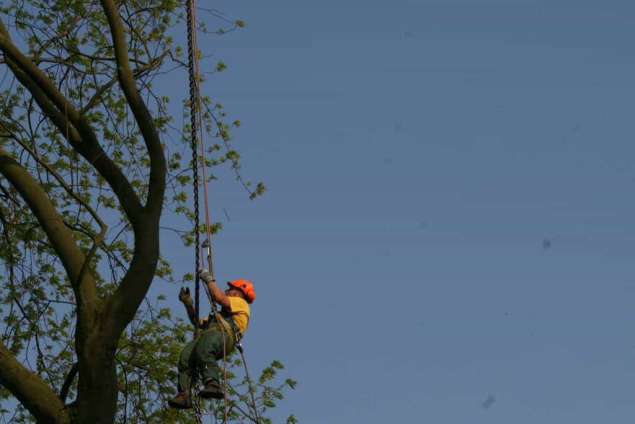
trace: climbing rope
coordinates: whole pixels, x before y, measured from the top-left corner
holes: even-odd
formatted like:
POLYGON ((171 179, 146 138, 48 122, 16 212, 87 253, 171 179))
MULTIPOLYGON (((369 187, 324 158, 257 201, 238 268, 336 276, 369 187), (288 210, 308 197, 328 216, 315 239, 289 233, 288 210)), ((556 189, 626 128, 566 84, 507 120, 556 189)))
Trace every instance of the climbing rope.
MULTIPOLYGON (((195 250, 195 276, 201 267, 202 257, 200 238, 200 224, 199 167, 202 174, 202 182, 204 190, 205 222, 205 229, 206 239, 203 246, 208 248, 208 267, 213 279, 215 279, 211 243, 211 223, 209 207, 209 195, 207 181, 205 151, 202 141, 202 116, 199 81, 200 74, 199 69, 196 22, 196 9, 195 0, 187 0, 187 29, 188 51, 188 68, 189 80, 191 143, 192 155, 194 208, 195 238, 194 246, 195 250)), ((195 308, 198 320, 200 316, 200 285, 196 279, 195 296, 195 308)), ((206 289, 208 298, 214 308, 211 295, 206 289)))
MULTIPOLYGON (((215 281, 212 252, 211 235, 211 223, 209 207, 209 196, 207 184, 205 149, 202 142, 202 127, 201 104, 199 82, 199 69, 196 22, 196 9, 195 0, 188 0, 186 6, 187 12, 188 69, 189 79, 191 140, 192 156, 193 179, 195 251, 195 313, 196 317, 195 338, 198 333, 198 324, 200 320, 200 282, 198 278, 198 271, 201 267, 202 257, 200 238, 199 174, 199 165, 202 171, 204 191, 205 217, 205 230, 206 236, 205 245, 207 249, 208 269, 215 281)), ((227 386, 226 345, 225 339, 226 334, 207 285, 205 285, 205 291, 208 297, 215 318, 222 333, 223 345, 223 367, 224 385, 227 386)), ((225 396, 224 409, 224 422, 227 423, 228 413, 228 403, 225 396)), ((197 412, 197 417, 199 416, 201 412, 197 412)))
MULTIPOLYGON (((195 311, 196 317, 195 338, 198 333, 198 324, 200 320, 200 283, 198 275, 202 260, 202 247, 207 249, 208 268, 213 280, 215 279, 213 260, 211 221, 209 206, 209 196, 206 171, 205 149, 202 142, 203 136, 201 103, 199 81, 199 67, 196 23, 196 7, 195 0, 187 0, 186 4, 187 22, 188 62, 190 111, 193 184, 194 215, 195 281, 195 311), (200 238, 199 173, 199 166, 201 169, 204 191, 205 221, 205 231, 206 239, 201 246, 200 238)), ((205 283, 204 288, 212 309, 212 313, 222 333, 223 347, 223 391, 227 393, 228 382, 227 371, 227 357, 226 344, 227 330, 224 326, 223 319, 217 310, 209 289, 205 283)), ((235 338, 235 347, 241 353, 256 423, 260 423, 252 382, 248 370, 243 348, 239 340, 235 338)), ((227 424, 229 407, 226 394, 224 400, 223 423, 227 424)), ((201 411, 197 404, 196 411, 197 422, 201 422, 201 411)))
POLYGON ((198 332, 198 325, 200 314, 200 286, 198 282, 198 271, 200 268, 200 260, 199 209, 199 195, 198 158, 197 154, 198 146, 198 130, 199 124, 197 111, 198 107, 198 89, 195 58, 195 50, 194 9, 193 0, 187 0, 187 35, 189 64, 188 62, 189 80, 190 110, 190 115, 192 158, 193 186, 194 214, 194 235, 195 263, 194 270, 195 292, 195 313, 196 315, 195 338, 198 332))

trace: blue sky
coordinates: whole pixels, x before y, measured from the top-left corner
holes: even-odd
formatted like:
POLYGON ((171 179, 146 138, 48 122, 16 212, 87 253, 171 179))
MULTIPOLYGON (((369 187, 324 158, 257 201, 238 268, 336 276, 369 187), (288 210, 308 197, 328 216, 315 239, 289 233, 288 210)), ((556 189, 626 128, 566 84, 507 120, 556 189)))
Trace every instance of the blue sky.
MULTIPOLYGON (((223 37, 201 36, 202 53, 212 55, 205 67, 222 58, 229 70, 210 78, 204 89, 244 123, 234 136, 247 177, 264 180, 270 189, 264 198, 252 203, 231 180, 212 185, 212 212, 226 227, 215 240, 219 278, 253 278, 258 294, 246 346, 253 369, 277 357, 300 385, 279 408, 280 417, 293 412, 304 424, 404 423, 631 423, 635 417, 635 274, 632 266, 635 249, 635 158, 633 115, 635 108, 635 4, 626 1, 428 0, 290 2, 292 1, 219 1, 213 5, 230 17, 247 21, 247 29, 223 37)), ((168 252, 177 270, 190 270, 191 251, 168 252)), ((168 88, 177 99, 184 90, 168 88)), ((175 78, 174 87, 187 82, 175 78)))

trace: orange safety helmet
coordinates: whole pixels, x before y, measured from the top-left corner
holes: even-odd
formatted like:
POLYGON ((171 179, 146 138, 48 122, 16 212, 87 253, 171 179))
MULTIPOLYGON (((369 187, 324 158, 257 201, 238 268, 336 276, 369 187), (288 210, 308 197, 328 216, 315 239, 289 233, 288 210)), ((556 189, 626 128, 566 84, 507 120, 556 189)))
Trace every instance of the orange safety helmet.
POLYGON ((246 298, 247 302, 250 304, 256 299, 256 295, 252 281, 241 279, 237 280, 229 281, 227 284, 232 287, 241 291, 246 298))

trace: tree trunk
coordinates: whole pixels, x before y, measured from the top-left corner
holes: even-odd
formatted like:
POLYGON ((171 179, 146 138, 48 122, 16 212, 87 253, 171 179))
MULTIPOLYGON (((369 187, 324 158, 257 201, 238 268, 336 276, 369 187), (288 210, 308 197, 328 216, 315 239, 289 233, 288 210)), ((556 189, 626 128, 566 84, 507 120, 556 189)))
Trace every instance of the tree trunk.
POLYGON ((78 399, 76 403, 78 423, 105 424, 113 424, 117 408, 117 397, 118 393, 116 367, 114 356, 114 348, 109 348, 100 342, 99 338, 93 338, 88 347, 82 351, 79 361, 78 399))

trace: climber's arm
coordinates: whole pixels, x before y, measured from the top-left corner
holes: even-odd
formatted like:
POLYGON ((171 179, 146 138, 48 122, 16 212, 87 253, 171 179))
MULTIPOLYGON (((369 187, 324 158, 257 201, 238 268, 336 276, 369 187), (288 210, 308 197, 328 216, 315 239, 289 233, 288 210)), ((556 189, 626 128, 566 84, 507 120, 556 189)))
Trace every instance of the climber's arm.
POLYGON ((197 323, 196 311, 193 304, 192 299, 189 292, 189 288, 181 288, 179 295, 179 299, 184 305, 186 309, 188 317, 191 323, 196 327, 200 327, 200 323, 197 323))
POLYGON ((228 298, 222 290, 216 285, 215 281, 212 280, 206 283, 215 302, 222 306, 223 308, 230 309, 230 303, 228 298))
POLYGON ((228 298, 225 294, 216 284, 212 276, 208 271, 204 270, 199 270, 199 277, 206 283, 210 293, 211 293, 213 300, 224 308, 230 309, 230 303, 228 298))

